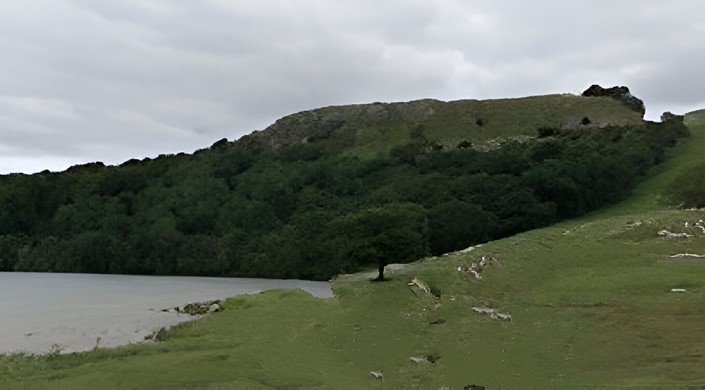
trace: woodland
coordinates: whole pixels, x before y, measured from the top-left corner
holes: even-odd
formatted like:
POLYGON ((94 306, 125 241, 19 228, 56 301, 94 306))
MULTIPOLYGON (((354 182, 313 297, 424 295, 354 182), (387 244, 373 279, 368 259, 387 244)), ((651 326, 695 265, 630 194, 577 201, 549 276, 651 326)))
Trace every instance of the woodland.
POLYGON ((625 198, 647 171, 667 157, 666 149, 688 134, 681 116, 666 115, 661 123, 644 122, 640 125, 593 127, 587 130, 542 127, 529 139, 507 140, 487 149, 464 140, 453 147, 438 144, 420 124, 405 143, 368 156, 342 152, 319 142, 297 143, 271 151, 256 144, 221 141, 193 154, 163 155, 156 159, 130 160, 119 166, 105 166, 101 163, 79 165, 62 172, 43 172, 32 175, 0 175, 0 271, 28 271, 173 275, 235 276, 327 280, 339 274, 446 253, 572 218, 625 198))

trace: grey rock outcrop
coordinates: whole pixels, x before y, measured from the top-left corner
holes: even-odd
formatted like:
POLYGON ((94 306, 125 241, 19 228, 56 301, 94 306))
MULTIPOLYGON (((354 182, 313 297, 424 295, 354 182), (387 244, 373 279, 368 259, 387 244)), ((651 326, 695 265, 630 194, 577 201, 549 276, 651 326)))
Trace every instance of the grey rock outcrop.
POLYGON ((328 138, 336 131, 348 123, 353 123, 357 126, 378 123, 387 121, 392 122, 418 123, 426 120, 432 116, 434 112, 433 105, 441 102, 431 99, 425 99, 408 102, 396 103, 379 103, 337 106, 333 106, 300 112, 286 116, 278 120, 261 132, 256 132, 258 137, 268 149, 276 150, 288 145, 299 143, 304 143, 328 138))
POLYGON ((633 96, 630 92, 629 88, 625 86, 617 86, 609 88, 604 88, 599 85, 594 84, 582 93, 582 96, 589 97, 609 97, 619 101, 631 109, 640 113, 643 117, 646 111, 643 101, 633 96))

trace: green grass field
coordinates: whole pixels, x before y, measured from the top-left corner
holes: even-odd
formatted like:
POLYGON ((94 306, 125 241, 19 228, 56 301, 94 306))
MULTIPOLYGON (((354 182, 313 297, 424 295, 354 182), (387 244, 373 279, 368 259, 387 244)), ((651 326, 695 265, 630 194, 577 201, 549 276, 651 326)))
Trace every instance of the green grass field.
POLYGON ((657 168, 627 201, 575 220, 485 244, 474 251, 427 259, 388 271, 389 282, 370 283, 371 274, 343 275, 332 282, 337 298, 319 300, 299 291, 276 291, 228 300, 224 311, 170 331, 166 341, 72 355, 0 357, 0 388, 41 389, 93 388, 98 389, 212 388, 217 389, 331 389, 387 388, 392 389, 461 389, 472 382, 494 388, 680 388, 705 384, 705 258, 670 258, 679 253, 705 254, 705 233, 693 225, 705 216, 705 210, 679 210, 669 207, 663 196, 676 176, 705 161, 705 116, 700 113, 687 117, 693 136, 673 150, 673 158, 657 168), (484 271, 480 280, 457 269, 478 261, 484 256, 496 259, 484 271), (490 307, 512 315, 511 323, 473 312, 472 306, 490 307), (407 284, 414 278, 440 290, 440 298, 407 284), (665 238, 656 233, 662 229, 692 234, 691 238, 665 238), (429 357, 436 362, 413 363, 410 357, 429 357), (369 371, 382 371, 383 379, 375 379, 369 371))

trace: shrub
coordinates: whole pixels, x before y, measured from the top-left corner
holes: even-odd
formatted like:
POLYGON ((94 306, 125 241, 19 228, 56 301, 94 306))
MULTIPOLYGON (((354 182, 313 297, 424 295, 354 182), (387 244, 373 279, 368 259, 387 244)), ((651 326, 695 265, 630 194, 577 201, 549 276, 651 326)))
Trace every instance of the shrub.
POLYGON ((440 299, 442 294, 440 288, 439 288, 435 286, 430 286, 430 290, 431 294, 440 299))

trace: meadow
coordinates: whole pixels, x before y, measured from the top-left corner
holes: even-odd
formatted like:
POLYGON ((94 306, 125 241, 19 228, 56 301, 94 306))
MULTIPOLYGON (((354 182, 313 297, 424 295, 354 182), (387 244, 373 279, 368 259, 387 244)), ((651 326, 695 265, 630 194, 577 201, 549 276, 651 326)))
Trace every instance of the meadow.
POLYGON ((693 135, 670 151, 673 157, 655 169, 627 200, 583 217, 481 245, 474 249, 387 268, 388 282, 369 282, 375 271, 337 277, 332 283, 336 298, 317 299, 301 291, 281 290, 227 300, 224 311, 180 326, 160 336, 161 341, 78 354, 34 356, 14 355, 0 357, 0 388, 42 389, 79 388, 292 389, 296 388, 331 389, 385 388, 392 389, 460 389, 471 383, 497 388, 680 388, 705 385, 705 259, 674 254, 705 254, 705 229, 697 222, 705 219, 705 209, 676 209, 668 197, 674 181, 705 161, 705 116, 698 112, 685 118, 693 135), (474 311, 473 306, 511 315, 511 321, 474 311), (485 257, 487 264, 477 276, 468 271, 485 257), (657 234, 663 230, 688 236, 672 237, 657 234), (381 372, 381 380, 370 374, 381 372))

